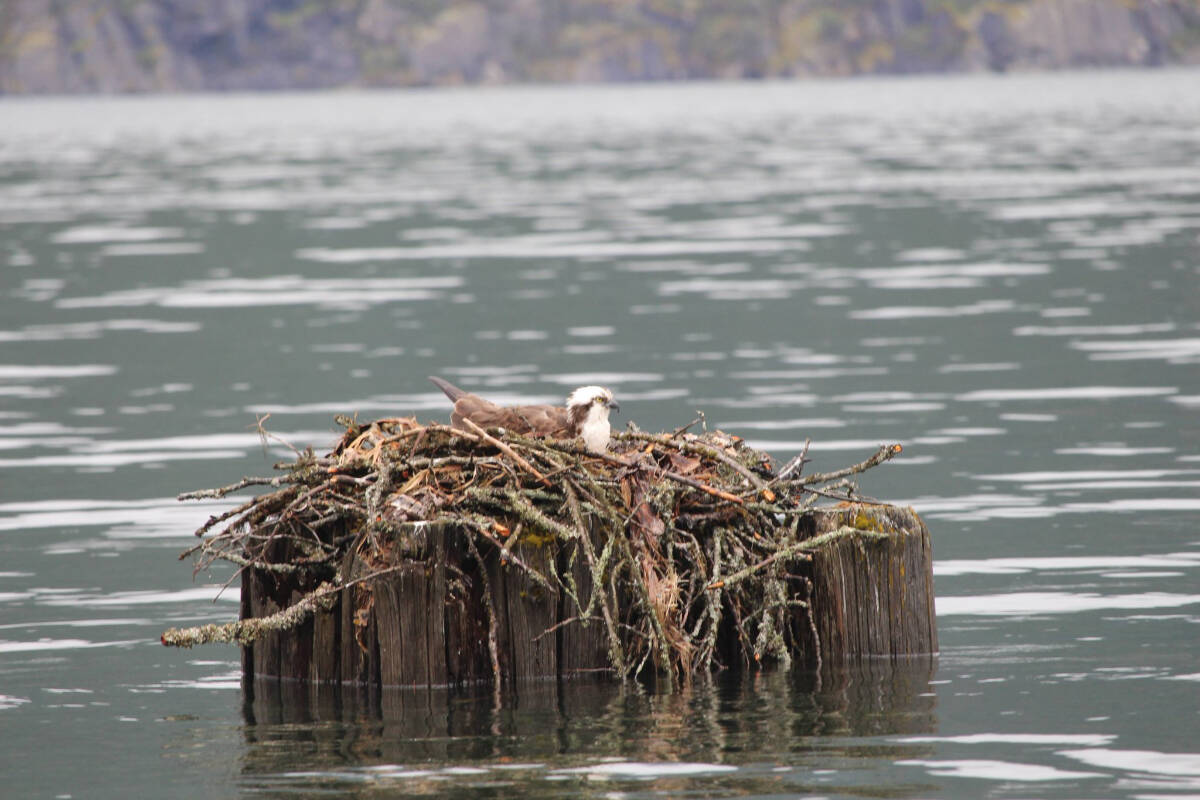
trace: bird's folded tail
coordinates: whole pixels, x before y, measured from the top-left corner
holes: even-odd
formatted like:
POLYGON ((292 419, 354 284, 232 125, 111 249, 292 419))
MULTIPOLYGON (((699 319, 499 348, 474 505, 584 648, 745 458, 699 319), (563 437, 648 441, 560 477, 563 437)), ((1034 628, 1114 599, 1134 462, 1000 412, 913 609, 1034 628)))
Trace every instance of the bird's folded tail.
POLYGON ((429 380, 442 390, 451 401, 456 401, 461 397, 469 393, 436 376, 429 376, 429 380))

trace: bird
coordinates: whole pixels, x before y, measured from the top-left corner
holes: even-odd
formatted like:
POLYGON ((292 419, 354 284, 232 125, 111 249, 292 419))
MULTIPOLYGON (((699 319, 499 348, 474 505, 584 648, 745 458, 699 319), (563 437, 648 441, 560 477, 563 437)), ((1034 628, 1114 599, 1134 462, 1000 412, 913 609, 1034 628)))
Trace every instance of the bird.
POLYGON ((468 420, 483 428, 502 428, 516 433, 561 438, 582 438, 585 448, 592 453, 605 453, 610 439, 609 411, 619 411, 620 407, 610 389, 594 385, 578 387, 567 396, 565 407, 541 404, 535 405, 501 406, 457 387, 440 377, 430 376, 429 380, 439 387, 454 404, 451 419, 452 426, 461 430, 466 430, 462 420, 468 420))

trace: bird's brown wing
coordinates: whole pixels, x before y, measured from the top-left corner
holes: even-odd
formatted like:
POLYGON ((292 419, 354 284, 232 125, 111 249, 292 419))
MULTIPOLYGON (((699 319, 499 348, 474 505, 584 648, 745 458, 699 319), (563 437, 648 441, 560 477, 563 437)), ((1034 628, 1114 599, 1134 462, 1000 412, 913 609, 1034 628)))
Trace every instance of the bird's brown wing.
POLYGON ((566 438, 573 437, 575 433, 565 408, 549 405, 527 405, 506 409, 512 416, 520 419, 528 425, 531 433, 542 436, 552 436, 558 438, 566 438))
POLYGON ((533 405, 510 407, 502 407, 472 394, 465 394, 456 401, 451 419, 453 427, 463 428, 462 421, 465 417, 483 428, 504 428, 515 433, 562 437, 573 436, 565 409, 548 405, 533 405))

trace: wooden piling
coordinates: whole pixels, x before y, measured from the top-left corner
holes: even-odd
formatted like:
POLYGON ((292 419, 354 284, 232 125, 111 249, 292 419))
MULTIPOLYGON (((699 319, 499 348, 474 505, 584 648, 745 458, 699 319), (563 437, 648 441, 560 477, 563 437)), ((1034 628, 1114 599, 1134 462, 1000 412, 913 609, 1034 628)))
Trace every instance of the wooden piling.
POLYGON ((932 571, 932 552, 929 531, 913 509, 877 504, 849 504, 823 510, 813 518, 813 538, 834 530, 845 533, 816 548, 805 575, 812 583, 811 615, 819 637, 821 661, 831 664, 860 662, 873 657, 899 658, 934 653, 938 650, 932 571))
MULTIPOLYGON (((348 553, 340 569, 344 582, 390 570, 342 589, 331 608, 290 629, 270 632, 245 647, 243 662, 246 680, 274 679, 431 688, 468 685, 493 680, 493 644, 502 684, 603 673, 611 668, 604 622, 596 617, 585 624, 573 616, 561 593, 535 581, 527 569, 514 567, 513 558, 541 574, 570 574, 583 598, 593 591, 579 540, 516 541, 507 554, 497 548, 471 554, 469 535, 449 523, 408 523, 399 531, 404 544, 394 552, 395 564, 365 563, 356 551, 348 553)), ((802 519, 796 535, 814 543, 811 560, 792 567, 786 585, 796 601, 788 615, 800 668, 852 664, 875 658, 895 659, 937 652, 930 534, 913 509, 877 504, 854 503, 811 510, 802 519)), ((315 587, 300 584, 295 575, 248 569, 242 583, 241 617, 260 617, 285 607, 315 587)), ((746 660, 739 637, 732 634, 720 636, 721 662, 733 665, 746 660)), ((596 525, 588 532, 595 552, 604 548, 604 529, 596 525)))

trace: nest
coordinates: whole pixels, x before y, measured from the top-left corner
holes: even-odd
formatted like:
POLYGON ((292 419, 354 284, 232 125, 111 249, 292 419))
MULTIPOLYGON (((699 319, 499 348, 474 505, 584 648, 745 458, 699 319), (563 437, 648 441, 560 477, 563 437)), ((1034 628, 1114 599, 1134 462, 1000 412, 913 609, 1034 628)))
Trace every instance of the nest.
MULTIPOLYGON (((801 476, 806 450, 777 471, 770 456, 721 431, 688 432, 702 419, 671 433, 618 432, 604 455, 586 452, 577 442, 535 438, 475 427, 467 431, 405 418, 382 419, 365 425, 339 417, 346 430, 334 450, 319 458, 310 449, 275 467, 281 474, 267 478, 246 478, 230 486, 180 495, 182 499, 222 497, 247 487, 268 486, 273 489, 210 519, 195 533, 202 540, 182 555, 195 557, 197 571, 223 560, 244 569, 293 574, 315 588, 298 602, 273 617, 164 632, 163 644, 186 646, 213 641, 251 642, 265 631, 294 627, 316 610, 329 607, 343 589, 380 579, 412 557, 405 543, 419 523, 445 522, 463 532, 473 559, 497 558, 567 604, 569 622, 604 626, 612 669, 622 680, 652 673, 672 684, 689 682, 694 675, 724 666, 719 640, 735 636, 745 662, 769 659, 788 664, 798 643, 797 618, 812 628, 804 584, 795 569, 819 543, 801 536, 801 521, 820 498, 863 501, 851 477, 895 456, 901 447, 886 444, 865 461, 834 472, 801 476), (569 547, 572 569, 557 569, 555 559, 541 559, 536 569, 519 555, 528 546, 569 547), (371 567, 372 573, 352 580, 341 573, 350 556, 371 567), (572 577, 575 559, 581 559, 592 579, 582 592, 572 577)), ((492 660, 497 686, 501 675, 493 647, 492 660)))

